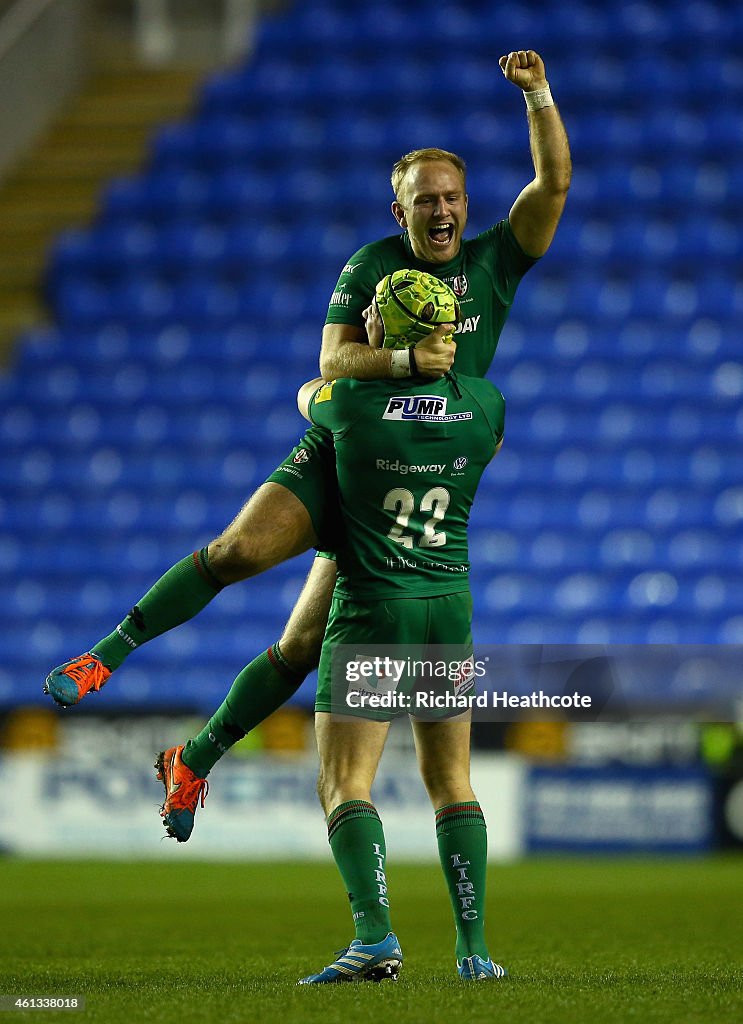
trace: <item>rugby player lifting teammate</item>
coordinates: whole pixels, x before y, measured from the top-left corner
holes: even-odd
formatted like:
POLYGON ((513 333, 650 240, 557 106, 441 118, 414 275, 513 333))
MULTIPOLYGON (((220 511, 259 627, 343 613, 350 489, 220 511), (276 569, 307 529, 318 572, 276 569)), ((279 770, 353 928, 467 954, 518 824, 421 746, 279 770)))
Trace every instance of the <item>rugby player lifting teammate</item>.
MULTIPOLYGON (((503 75, 525 93, 534 176, 517 197, 507 218, 472 240, 463 240, 468 204, 463 160, 439 149, 418 150, 400 159, 393 170, 393 215, 404 232, 365 246, 349 259, 334 290, 322 338, 320 369, 324 379, 351 377, 361 380, 403 378, 415 372, 434 380, 450 369, 476 377, 487 373, 520 278, 548 249, 564 207, 571 171, 568 141, 557 107, 553 104, 541 56, 530 50, 510 53, 499 60, 503 75), (450 283, 459 294, 463 322, 457 346, 444 344, 442 328, 415 347, 413 367, 408 353, 369 346, 363 312, 368 307, 377 282, 386 274, 407 267, 428 271, 450 283)), ((295 450, 256 492, 221 535, 168 570, 114 630, 87 653, 51 671, 44 687, 59 704, 70 706, 101 687, 134 649, 197 615, 225 586, 255 575, 314 546, 332 548, 337 499, 334 452, 329 432, 312 426, 295 450)), ((227 737, 229 746, 284 703, 318 662, 336 577, 335 561, 317 556, 280 640, 252 661, 238 676, 229 694, 240 693, 239 724, 227 737)), ((188 748, 167 767, 167 773, 205 774, 204 758, 191 765, 188 748)), ((194 810, 200 787, 194 783, 192 802, 194 810)), ((224 752, 214 747, 214 762, 224 752)))
MULTIPOLYGON (((337 579, 320 659, 315 726, 320 762, 318 791, 326 817, 329 843, 349 896, 356 937, 330 966, 301 980, 301 985, 396 978, 404 956, 391 926, 383 825, 371 798, 371 787, 390 723, 399 708, 416 715, 413 725, 420 770, 435 812, 437 844, 454 914, 458 974, 466 982, 502 978, 506 971, 489 956, 484 928, 487 856, 486 823, 469 778, 470 714, 418 711, 417 695, 451 698, 455 705, 475 689, 466 523, 482 473, 503 440, 504 397, 488 380, 449 372, 433 382, 420 376, 397 381, 315 380, 300 388, 299 407, 309 420, 333 433, 343 531, 336 539, 337 579), (355 698, 365 695, 342 659, 349 651, 354 664, 360 650, 422 666, 431 658, 448 666, 446 678, 414 668, 400 674, 386 696, 396 698, 393 708, 366 712, 355 698)), ((205 780, 184 768, 174 773, 166 767, 184 748, 178 746, 160 754, 161 776, 166 783, 165 826, 177 838, 187 838, 193 826, 192 800, 206 788, 205 780), (179 789, 169 784, 177 773, 179 789)), ((229 744, 231 732, 239 725, 239 686, 210 719, 208 728, 188 743, 189 762, 207 772, 215 763, 214 748, 229 744)), ((371 345, 381 341, 403 350, 406 336, 386 331, 377 305, 366 310, 371 345)), ((364 692, 378 699, 385 689, 383 679, 364 692)), ((447 313, 455 313, 458 303, 449 289, 447 313)), ((383 296, 387 278, 376 289, 383 296)))
MULTIPOLYGON (((417 376, 410 380, 311 382, 300 391, 299 406, 309 420, 333 431, 344 533, 337 546, 338 575, 319 667, 315 725, 320 763, 318 791, 326 818, 330 846, 348 893, 356 935, 326 968, 301 980, 303 985, 396 978, 403 958, 399 940, 392 930, 386 874, 386 845, 382 823, 371 798, 371 788, 395 707, 416 714, 416 691, 433 685, 442 697, 459 698, 474 690, 467 526, 471 505, 482 474, 503 439, 504 398, 488 380, 450 372, 433 382, 417 376), (348 677, 349 656, 355 671, 359 651, 397 659, 398 666, 434 660, 456 668, 453 677, 421 677, 416 669, 395 680, 386 696, 396 698, 391 709, 364 710, 355 675, 348 677)), ((465 981, 497 979, 506 973, 489 955, 484 929, 487 847, 485 820, 469 779, 470 712, 450 717, 440 713, 412 720, 419 767, 435 813, 437 843, 457 930, 456 953, 458 974, 465 981)), ((386 686, 382 679, 365 692, 378 700, 386 686)))

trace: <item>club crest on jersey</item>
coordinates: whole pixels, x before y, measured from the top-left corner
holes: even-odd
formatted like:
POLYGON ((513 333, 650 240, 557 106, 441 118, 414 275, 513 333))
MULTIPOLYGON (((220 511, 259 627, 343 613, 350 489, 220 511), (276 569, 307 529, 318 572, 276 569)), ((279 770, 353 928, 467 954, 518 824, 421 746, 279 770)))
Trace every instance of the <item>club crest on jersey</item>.
POLYGON ((301 464, 305 463, 309 461, 310 455, 309 451, 305 448, 300 448, 294 456, 292 461, 296 464, 301 464))
POLYGON ((454 685, 455 696, 459 696, 465 694, 476 686, 476 679, 474 663, 474 659, 471 655, 468 659, 462 661, 454 675, 453 681, 454 685))
POLYGON ((468 289, 468 280, 466 275, 462 274, 446 280, 454 292, 457 297, 461 297, 467 293, 468 289))
POLYGON ((447 397, 433 395, 396 396, 389 399, 382 418, 386 420, 401 421, 421 421, 436 422, 472 419, 472 412, 466 412, 447 414, 447 397))

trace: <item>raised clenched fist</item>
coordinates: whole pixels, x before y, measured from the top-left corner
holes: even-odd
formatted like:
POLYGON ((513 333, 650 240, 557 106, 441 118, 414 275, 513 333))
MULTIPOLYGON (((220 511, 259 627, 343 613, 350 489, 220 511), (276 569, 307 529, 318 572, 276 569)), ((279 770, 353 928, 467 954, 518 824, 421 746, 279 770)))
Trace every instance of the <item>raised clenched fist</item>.
POLYGON ((500 56, 499 65, 505 77, 524 91, 533 91, 547 87, 545 68, 541 57, 533 50, 511 51, 508 55, 500 56))

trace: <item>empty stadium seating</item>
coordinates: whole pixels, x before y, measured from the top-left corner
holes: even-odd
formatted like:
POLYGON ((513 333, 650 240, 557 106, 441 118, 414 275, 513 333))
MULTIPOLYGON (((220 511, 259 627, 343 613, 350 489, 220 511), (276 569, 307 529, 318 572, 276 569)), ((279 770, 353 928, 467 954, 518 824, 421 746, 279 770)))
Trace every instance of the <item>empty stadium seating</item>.
MULTIPOLYGON (((743 314, 743 50, 743 8, 720 1, 596 5, 548 0, 537 13, 526 6, 389 0, 363 8, 336 0, 306 0, 262 21, 254 55, 204 82, 190 121, 163 126, 152 139, 146 167, 104 189, 95 223, 62 233, 50 253, 43 284, 55 321, 20 338, 17 363, 0 378, 0 572, 3 578, 0 702, 39 699, 47 669, 91 646, 170 564, 212 538, 293 444, 303 428, 293 403, 297 385, 314 374, 327 299, 346 258, 367 240, 393 232, 388 176, 392 161, 415 146, 438 145, 461 152, 470 165, 471 233, 503 217, 531 174, 524 103, 496 66, 500 52, 529 45, 542 53, 571 138, 575 173, 568 205, 552 249, 521 285, 490 374, 508 398, 506 445, 484 480, 470 529, 476 638, 483 642, 743 643, 743 360, 739 327, 743 314)), ((222 594, 197 620, 137 653, 105 691, 111 704, 211 707, 240 668, 278 635, 310 562, 306 556, 222 594)))

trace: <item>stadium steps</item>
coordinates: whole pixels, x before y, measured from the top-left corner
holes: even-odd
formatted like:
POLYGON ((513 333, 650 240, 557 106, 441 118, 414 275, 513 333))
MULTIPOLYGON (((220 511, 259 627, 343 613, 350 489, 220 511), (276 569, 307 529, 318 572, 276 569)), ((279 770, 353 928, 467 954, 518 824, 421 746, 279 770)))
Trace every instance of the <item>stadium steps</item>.
POLYGON ((100 188, 111 176, 133 171, 142 161, 151 131, 167 119, 177 119, 187 112, 194 87, 204 74, 200 70, 180 69, 155 70, 126 66, 95 74, 70 107, 0 189, 0 321, 0 365, 8 363, 17 333, 47 319, 39 283, 50 243, 61 229, 90 221, 94 212, 100 188))

